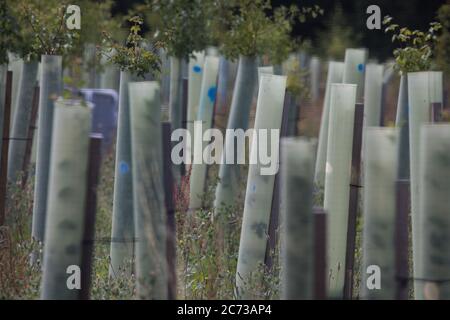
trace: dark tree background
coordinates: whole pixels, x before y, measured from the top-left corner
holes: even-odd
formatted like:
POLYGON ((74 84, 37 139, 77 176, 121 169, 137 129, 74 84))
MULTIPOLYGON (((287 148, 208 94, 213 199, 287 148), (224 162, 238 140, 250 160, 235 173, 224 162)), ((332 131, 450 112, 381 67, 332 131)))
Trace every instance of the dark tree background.
MULTIPOLYGON (((366 26, 367 15, 366 10, 369 5, 375 4, 380 6, 382 16, 389 15, 394 17, 395 21, 402 26, 406 26, 417 29, 426 29, 430 21, 436 20, 436 12, 439 7, 447 1, 443 0, 339 0, 272 0, 273 6, 295 4, 299 6, 309 6, 317 4, 326 11, 324 16, 297 26, 294 31, 295 35, 303 37, 311 40, 313 44, 318 44, 318 34, 322 31, 326 30, 330 28, 329 21, 333 14, 338 3, 342 6, 345 21, 341 22, 351 28, 354 33, 359 45, 368 48, 372 57, 383 59, 390 56, 393 49, 389 35, 384 34, 383 30, 368 30, 366 26)), ((126 13, 131 6, 136 3, 142 3, 142 0, 130 0, 126 1, 116 1, 113 13, 126 13)))

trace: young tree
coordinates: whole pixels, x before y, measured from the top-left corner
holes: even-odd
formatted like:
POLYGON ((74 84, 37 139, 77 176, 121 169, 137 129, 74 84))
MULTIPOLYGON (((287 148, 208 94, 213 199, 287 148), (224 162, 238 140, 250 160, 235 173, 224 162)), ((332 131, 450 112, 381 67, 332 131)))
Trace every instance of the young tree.
POLYGON ((438 38, 437 44, 436 53, 437 62, 439 66, 446 74, 450 74, 450 4, 443 4, 438 11, 438 19, 442 26, 442 32, 438 38))
MULTIPOLYGON (((432 72, 437 33, 442 27, 439 22, 431 22, 427 31, 414 30, 392 23, 392 18, 387 16, 382 23, 387 26, 386 32, 393 32, 392 42, 396 41, 400 43, 400 47, 394 50, 395 66, 402 76, 399 95, 399 102, 397 108, 397 125, 400 126, 398 168, 398 179, 410 176, 412 240, 414 277, 419 278, 423 277, 420 257, 422 253, 421 242, 422 236, 421 232, 420 204, 419 204, 421 193, 419 186, 419 163, 421 154, 420 135, 422 125, 429 122, 430 103, 442 103, 442 72, 432 72)), ((415 282, 414 287, 416 299, 423 299, 423 283, 415 282)))
MULTIPOLYGON (((71 30, 67 27, 66 20, 70 16, 67 10, 69 0, 20 0, 14 1, 10 0, 10 4, 17 21, 20 39, 17 53, 25 60, 24 69, 22 73, 16 111, 14 117, 12 133, 17 138, 26 137, 26 131, 28 127, 31 104, 32 90, 35 83, 38 62, 41 58, 41 67, 39 113, 35 195, 33 211, 33 236, 36 240, 43 241, 45 227, 50 155, 50 143, 52 135, 54 103, 53 98, 62 94, 62 56, 66 54, 73 49, 75 43, 79 36, 78 30, 71 30)), ((9 161, 11 165, 8 175, 10 179, 14 180, 15 174, 20 170, 23 157, 24 140, 13 140, 9 161)))
POLYGON ((8 63, 8 52, 15 52, 19 42, 19 36, 18 31, 17 24, 12 15, 11 9, 7 1, 0 1, 0 28, 1 32, 0 43, 0 65, 4 65, 8 63))
POLYGON ((143 38, 142 31, 143 19, 137 16, 133 16, 128 21, 131 25, 125 44, 115 41, 108 32, 104 32, 104 38, 98 52, 107 59, 108 63, 115 65, 121 70, 120 77, 118 124, 116 147, 116 159, 112 227, 112 239, 110 252, 111 260, 109 275, 116 278, 121 272, 131 273, 131 268, 127 267, 127 263, 131 261, 133 256, 135 233, 133 213, 134 209, 133 201, 132 170, 132 158, 130 118, 130 107, 128 87, 129 83, 150 73, 154 73, 160 71, 160 60, 156 52, 160 45, 159 43, 150 43, 143 38))
MULTIPOLYGON (((210 0, 148 0, 144 9, 147 14, 149 24, 156 28, 156 38, 164 44, 170 59, 170 80, 169 103, 169 118, 171 122, 172 131, 182 127, 182 70, 183 62, 186 63, 189 57, 193 56, 194 52, 204 50, 210 43, 210 33, 208 29, 208 22, 210 18, 210 0)), ((181 173, 181 166, 177 165, 175 172, 175 179, 178 181, 181 173)))
MULTIPOLYGON (((247 129, 251 104, 253 99, 253 94, 257 79, 257 57, 267 54, 273 63, 281 63, 295 47, 295 42, 290 36, 293 25, 296 21, 302 22, 309 16, 315 17, 323 12, 318 6, 311 8, 299 8, 293 5, 288 8, 283 6, 273 9, 272 5, 270 0, 214 0, 214 8, 218 8, 222 11, 213 14, 217 19, 213 21, 214 25, 214 33, 221 43, 221 50, 228 59, 239 59, 238 71, 228 122, 227 129, 247 129), (273 10, 273 15, 269 14, 273 10)), ((221 164, 219 174, 219 183, 217 187, 214 206, 218 215, 221 208, 232 206, 236 198, 240 174, 239 165, 227 164, 221 164)), ((228 146, 233 146, 229 140, 225 144, 224 154, 232 152, 228 146)))
POLYGON ((18 23, 20 38, 18 49, 18 53, 24 58, 28 57, 31 59, 39 59, 41 55, 62 55, 66 54, 73 48, 79 36, 79 30, 72 30, 67 27, 66 20, 70 16, 67 12, 67 8, 71 2, 67 0, 16 0, 18 1, 8 0, 10 4, 18 23))
POLYGON ((382 22, 386 26, 385 33, 389 32, 393 33, 392 42, 398 42, 400 46, 394 50, 393 54, 396 62, 395 67, 401 74, 405 74, 409 72, 427 71, 432 68, 433 60, 437 39, 437 32, 442 29, 442 25, 438 22, 430 22, 428 31, 412 30, 406 27, 401 27, 397 24, 393 24, 393 18, 387 15, 382 22))

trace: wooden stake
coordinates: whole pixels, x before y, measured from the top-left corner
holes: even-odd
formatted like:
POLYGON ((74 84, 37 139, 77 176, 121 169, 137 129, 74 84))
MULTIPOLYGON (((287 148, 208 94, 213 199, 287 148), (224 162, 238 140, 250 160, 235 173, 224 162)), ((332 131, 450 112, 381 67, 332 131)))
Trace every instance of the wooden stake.
POLYGON ((430 104, 430 119, 432 123, 441 122, 442 120, 443 104, 439 102, 435 103, 434 102, 430 104))
POLYGON ((326 290, 327 264, 326 239, 327 217, 326 213, 322 207, 313 207, 314 225, 314 299, 319 300, 323 300, 327 298, 326 290))
MULTIPOLYGON (((181 114, 182 120, 182 129, 187 129, 188 106, 188 78, 183 78, 182 83, 182 104, 181 102, 182 110, 182 116, 181 114)), ((184 163, 180 165, 181 174, 182 176, 186 175, 186 163, 185 165, 184 163)), ((167 143, 171 144, 170 135, 169 136, 169 140, 165 140, 167 141, 167 143)))
POLYGON ((87 178, 86 203, 84 225, 84 231, 82 247, 81 268, 81 281, 80 300, 89 300, 90 296, 92 265, 92 260, 94 249, 95 226, 97 202, 97 190, 99 178, 101 161, 101 146, 103 138, 101 134, 90 134, 89 154, 87 178))
POLYGON ((396 300, 407 300, 409 292, 409 230, 410 194, 410 183, 409 179, 398 179, 396 183, 396 209, 395 232, 395 253, 396 261, 395 259, 396 279, 396 300))
POLYGON ((362 134, 364 114, 364 105, 360 103, 356 103, 353 136, 352 162, 350 189, 348 221, 347 236, 347 243, 345 267, 344 299, 352 299, 354 264, 356 233, 356 228, 358 208, 358 200, 360 184, 361 149, 362 143, 362 134))
POLYGON ((39 103, 40 86, 35 86, 33 96, 31 114, 27 137, 27 141, 25 151, 22 172, 23 170, 22 183, 22 187, 25 187, 26 183, 28 179, 28 173, 32 150, 34 135, 36 128, 36 121, 39 103))
POLYGON ((165 200, 167 219, 167 247, 166 247, 168 271, 168 299, 172 300, 176 300, 176 232, 175 209, 173 194, 173 181, 171 161, 171 150, 170 146, 171 126, 171 122, 162 122, 162 135, 163 157, 163 177, 165 200))

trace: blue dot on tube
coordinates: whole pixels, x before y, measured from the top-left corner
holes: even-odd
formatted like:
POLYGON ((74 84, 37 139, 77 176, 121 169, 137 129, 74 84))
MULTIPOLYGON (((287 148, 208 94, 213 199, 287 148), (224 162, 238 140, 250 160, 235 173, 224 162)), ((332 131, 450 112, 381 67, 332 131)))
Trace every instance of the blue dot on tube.
POLYGON ((364 64, 358 64, 358 66, 357 67, 359 72, 363 72, 364 70, 364 64))
POLYGON ((128 173, 130 170, 128 163, 124 162, 126 161, 121 161, 119 165, 119 172, 122 174, 128 173))
POLYGON ((200 66, 196 65, 193 67, 193 71, 196 73, 200 73, 202 70, 202 68, 200 66))
POLYGON ((214 85, 214 87, 210 87, 208 91, 208 96, 211 102, 215 102, 217 89, 214 85))

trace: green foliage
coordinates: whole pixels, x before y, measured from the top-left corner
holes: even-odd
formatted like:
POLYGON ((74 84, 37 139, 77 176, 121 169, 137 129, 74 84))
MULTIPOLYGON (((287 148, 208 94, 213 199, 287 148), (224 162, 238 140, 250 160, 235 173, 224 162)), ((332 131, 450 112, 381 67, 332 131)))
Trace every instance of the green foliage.
POLYGON ((323 32, 319 33, 319 50, 315 53, 327 58, 339 60, 344 60, 345 52, 347 48, 357 47, 359 37, 346 22, 347 21, 345 17, 344 12, 340 3, 338 3, 335 8, 330 20, 327 24, 327 30, 323 32))
POLYGON ((0 65, 8 63, 8 51, 15 51, 15 48, 17 45, 18 34, 16 25, 11 14, 11 11, 6 1, 0 1, 0 28, 1 32, 0 43, 0 65))
POLYGON ((147 6, 143 10, 147 11, 149 24, 157 29, 155 36, 162 43, 164 43, 169 55, 179 58, 188 58, 193 52, 204 50, 211 42, 211 34, 209 31, 208 26, 210 19, 210 0, 174 0, 170 1, 164 0, 147 0, 147 6))
POLYGON ((276 64, 281 63, 296 46, 295 42, 290 37, 294 23, 298 22, 303 23, 307 17, 316 17, 324 13, 318 6, 299 8, 293 5, 288 8, 283 6, 273 9, 270 0, 234 0, 230 1, 220 0, 216 0, 217 4, 213 7, 221 8, 221 12, 214 14, 216 18, 215 25, 215 36, 219 39, 222 44, 222 50, 227 57, 231 59, 236 59, 239 55, 250 56, 255 56, 267 54, 272 62, 276 64), (273 14, 271 16, 267 13, 273 10, 273 14))
MULTIPOLYGON (((215 219, 211 205, 214 199, 214 192, 218 179, 210 178, 204 200, 205 208, 188 214, 186 201, 189 197, 189 182, 188 177, 176 196, 177 212, 176 216, 177 228, 177 270, 178 298, 195 299, 236 299, 235 279, 242 219, 242 198, 237 199, 236 205, 222 209, 220 216, 225 215, 228 222, 227 232, 224 233, 223 226, 215 219)), ((29 265, 30 254, 39 250, 39 246, 30 239, 31 218, 34 186, 32 181, 24 188, 19 184, 12 185, 8 190, 7 217, 7 227, 0 227, 0 299, 38 299, 40 294, 41 264, 29 265)), ((102 162, 99 184, 97 190, 97 210, 95 232, 95 247, 91 291, 91 299, 110 300, 136 299, 136 277, 122 270, 118 271, 115 278, 110 278, 108 272, 110 261, 109 256, 114 185, 115 152, 113 148, 102 162)), ((278 298, 280 273, 278 253, 278 246, 273 254, 274 268, 270 271, 261 265, 250 278, 245 283, 257 298, 266 299, 278 298)), ((212 166, 209 175, 213 177, 217 176, 218 166, 212 166)), ((245 193, 245 181, 240 186, 241 193, 245 193)), ((135 264, 131 259, 130 264, 135 264)))
MULTIPOLYGON (((280 299, 280 288, 281 284, 280 279, 281 269, 277 263, 273 270, 267 270, 266 266, 260 263, 256 269, 245 279, 242 279, 243 283, 243 290, 248 294, 250 294, 252 300, 276 300, 280 299)), ((278 261, 278 254, 276 257, 278 261)), ((239 298, 239 293, 237 293, 237 294, 239 298)))
POLYGON ((287 65, 287 84, 286 88, 288 92, 289 92, 300 99, 305 99, 309 98, 309 89, 306 81, 305 81, 308 74, 307 70, 301 68, 298 59, 292 62, 287 65))
MULTIPOLYGON (((35 265, 30 264, 30 255, 37 252, 41 255, 40 246, 31 239, 31 223, 33 203, 34 182, 30 181, 24 188, 20 183, 8 185, 7 220, 6 226, 0 227, 0 299, 39 299, 41 278, 41 264, 39 259, 35 265)), ((110 261, 109 257, 111 218, 113 194, 115 159, 115 153, 113 149, 102 163, 99 185, 97 190, 98 194, 95 239, 95 252, 93 262, 93 269, 91 291, 91 298, 100 300, 135 299, 135 277, 120 271, 114 279, 110 278, 108 272, 110 261)))
POLYGON ((70 71, 72 73, 78 70, 72 70, 72 62, 82 56, 85 60, 83 64, 85 70, 80 70, 88 72, 94 68, 97 72, 102 72, 103 70, 101 62, 98 55, 93 55, 89 56, 85 55, 85 49, 89 46, 100 45, 103 39, 103 33, 106 32, 113 34, 115 39, 122 43, 125 41, 127 34, 122 27, 123 17, 119 15, 113 17, 111 11, 114 2, 110 0, 95 1, 89 0, 80 0, 76 2, 80 8, 82 17, 81 22, 81 29, 79 32, 79 38, 74 49, 67 58, 64 64, 70 71))
POLYGON ((438 19, 442 26, 442 32, 438 39, 437 43, 436 54, 437 62, 441 70, 442 70, 446 73, 450 73, 450 4, 443 4, 438 11, 438 19))
POLYGON ((90 0, 78 0, 77 3, 80 7, 82 14, 80 36, 80 44, 99 44, 103 39, 103 32, 108 32, 114 35, 116 39, 125 40, 126 34, 121 27, 123 19, 120 15, 113 17, 111 11, 114 2, 111 0, 94 1, 90 0))
POLYGON ((218 166, 212 166, 209 174, 208 185, 202 200, 204 208, 193 212, 188 212, 189 190, 189 177, 176 192, 176 201, 177 213, 176 217, 177 227, 177 245, 178 279, 179 297, 185 299, 234 299, 235 281, 241 221, 240 213, 243 209, 238 205, 224 209, 220 216, 225 215, 230 223, 230 232, 224 232, 221 224, 215 219, 212 205, 215 197, 215 191, 218 181, 217 176, 218 166))
MULTIPOLYGON (((70 66, 68 68, 70 75, 68 75, 64 76, 63 81, 63 82, 65 86, 64 91, 73 90, 82 88, 85 84, 83 80, 82 79, 82 63, 81 59, 77 57, 73 57, 73 59, 71 62, 70 66)), ((68 97, 64 95, 64 98, 68 98, 68 97)))
POLYGON ((30 239, 31 229, 31 215, 33 204, 33 197, 34 183, 32 181, 22 188, 20 177, 17 183, 8 185, 8 190, 6 218, 6 225, 0 227, 0 299, 37 299, 39 296, 39 288, 41 276, 39 263, 35 265, 30 265, 30 253, 38 250, 38 245, 30 239))
POLYGON ((10 0, 9 3, 13 13, 17 20, 17 26, 19 26, 19 38, 17 42, 17 52, 22 58, 39 59, 41 55, 63 55, 72 50, 79 36, 79 30, 69 30, 66 25, 67 14, 66 9, 69 4, 69 0, 10 0))
POLYGON ((392 42, 398 42, 401 46, 393 51, 396 63, 395 68, 402 73, 404 73, 430 70, 432 66, 432 60, 437 38, 436 32, 442 29, 442 25, 437 22, 431 22, 429 25, 429 29, 425 32, 418 30, 411 30, 406 27, 400 27, 399 25, 392 22, 392 17, 386 16, 383 21, 383 25, 386 26, 385 33, 389 32, 393 33, 392 42))
MULTIPOLYGON (((93 262, 93 272, 91 290, 91 299, 106 300, 127 300, 134 299, 136 291, 135 282, 135 277, 124 270, 118 270, 115 278, 110 278, 109 273, 110 259, 109 255, 110 251, 110 241, 102 241, 111 238, 112 215, 114 186, 115 160, 115 150, 111 150, 107 155, 102 163, 97 200, 97 211, 95 231, 95 248, 93 262)), ((128 261, 132 265, 135 261, 128 261)))
POLYGON ((98 47, 98 54, 106 56, 108 61, 118 66, 123 71, 129 72, 134 75, 143 77, 150 72, 159 72, 161 62, 156 50, 162 46, 159 42, 154 43, 150 43, 143 38, 141 34, 143 19, 137 15, 129 19, 131 25, 125 45, 121 45, 119 42, 115 41, 109 33, 104 32, 105 37, 101 46, 98 47))

